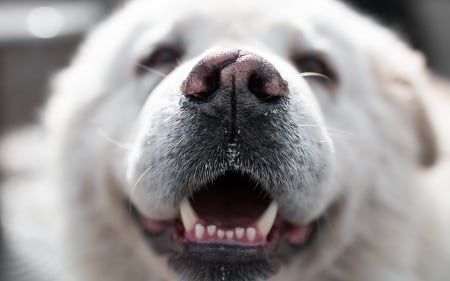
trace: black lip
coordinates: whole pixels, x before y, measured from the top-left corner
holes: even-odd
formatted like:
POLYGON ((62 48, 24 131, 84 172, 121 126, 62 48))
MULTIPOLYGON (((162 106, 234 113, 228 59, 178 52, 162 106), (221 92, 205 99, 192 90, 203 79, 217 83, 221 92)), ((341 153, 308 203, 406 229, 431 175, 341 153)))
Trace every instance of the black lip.
POLYGON ((195 259, 200 261, 216 263, 225 263, 229 264, 236 263, 248 263, 263 260, 270 260, 271 258, 270 252, 265 246, 242 246, 236 245, 214 244, 187 243, 184 248, 183 255, 188 258, 195 259))
POLYGON ((278 271, 280 264, 278 259, 270 255, 266 248, 261 246, 247 247, 215 244, 207 245, 192 243, 188 243, 181 254, 172 256, 169 261, 175 271, 183 277, 183 280, 196 281, 226 280, 241 281, 248 281, 265 280, 278 271))

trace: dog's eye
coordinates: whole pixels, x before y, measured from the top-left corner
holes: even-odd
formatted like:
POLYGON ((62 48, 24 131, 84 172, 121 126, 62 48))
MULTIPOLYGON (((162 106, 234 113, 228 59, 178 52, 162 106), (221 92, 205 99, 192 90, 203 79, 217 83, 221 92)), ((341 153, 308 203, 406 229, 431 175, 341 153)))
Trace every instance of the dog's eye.
POLYGON ((329 81, 335 79, 335 75, 330 69, 328 65, 320 58, 316 56, 310 55, 304 55, 302 56, 293 57, 292 60, 294 64, 300 73, 307 77, 309 76, 313 77, 322 78, 329 81))
POLYGON ((180 56, 180 52, 177 49, 169 47, 161 47, 154 51, 151 55, 144 63, 148 66, 154 66, 169 65, 176 64, 180 56))
POLYGON ((182 51, 173 46, 169 46, 163 45, 165 46, 160 46, 155 49, 151 54, 140 61, 138 67, 138 73, 145 73, 146 71, 150 71, 156 68, 167 67, 173 68, 179 61, 182 55, 182 51))

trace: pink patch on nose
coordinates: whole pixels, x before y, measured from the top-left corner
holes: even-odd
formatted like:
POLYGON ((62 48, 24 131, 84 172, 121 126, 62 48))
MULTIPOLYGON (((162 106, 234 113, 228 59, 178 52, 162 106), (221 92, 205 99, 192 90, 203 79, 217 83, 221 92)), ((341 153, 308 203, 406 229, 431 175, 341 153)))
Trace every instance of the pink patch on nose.
POLYGON ((185 90, 186 94, 190 94, 193 95, 199 93, 204 93, 208 91, 208 87, 206 83, 201 79, 198 77, 194 76, 188 80, 187 81, 185 85, 185 90))

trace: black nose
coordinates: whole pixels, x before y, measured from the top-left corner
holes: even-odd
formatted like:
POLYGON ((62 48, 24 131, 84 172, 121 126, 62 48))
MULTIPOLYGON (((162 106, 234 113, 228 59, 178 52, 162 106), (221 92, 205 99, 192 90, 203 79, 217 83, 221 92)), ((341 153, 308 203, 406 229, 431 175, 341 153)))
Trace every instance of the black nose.
POLYGON ((269 100, 275 97, 286 96, 288 93, 288 86, 274 66, 266 60, 258 55, 240 50, 228 50, 209 54, 199 61, 193 68, 187 77, 183 84, 182 91, 187 96, 192 96, 200 98, 205 98, 222 89, 232 87, 235 92, 249 92, 260 99, 269 100))

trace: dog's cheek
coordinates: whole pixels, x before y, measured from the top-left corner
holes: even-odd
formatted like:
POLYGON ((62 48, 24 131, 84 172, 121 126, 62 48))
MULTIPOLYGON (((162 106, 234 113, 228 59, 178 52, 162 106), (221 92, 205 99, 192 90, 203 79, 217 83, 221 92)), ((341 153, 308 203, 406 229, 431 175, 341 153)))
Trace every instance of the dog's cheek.
POLYGON ((436 162, 438 153, 436 132, 430 119, 430 115, 427 111, 427 107, 430 97, 436 97, 439 91, 434 80, 437 80, 427 67, 425 59, 420 53, 412 49, 397 36, 391 33, 385 28, 373 28, 373 33, 369 40, 365 41, 363 49, 371 65, 373 74, 379 87, 380 95, 386 99, 400 114, 407 121, 406 126, 410 126, 414 132, 414 137, 417 141, 417 147, 416 152, 417 162, 424 167, 432 166, 436 162))
POLYGON ((103 167, 98 168, 111 180, 117 184, 114 185, 121 189, 125 186, 126 178, 126 161, 128 152, 135 134, 136 122, 142 106, 143 98, 136 95, 136 89, 135 85, 128 85, 105 97, 100 101, 93 103, 94 108, 88 110, 92 113, 85 117, 84 125, 91 131, 92 138, 86 141, 86 145, 93 149, 93 154, 89 156, 97 159, 91 163, 86 163, 87 166, 97 163, 103 167))
MULTIPOLYGON (((403 82, 391 88, 396 88, 396 91, 388 93, 391 97, 393 96, 398 98, 398 93, 401 92, 403 97, 408 96, 407 100, 396 99, 394 103, 400 111, 404 113, 407 119, 412 125, 413 129, 418 141, 419 149, 417 158, 420 164, 425 167, 431 166, 437 161, 437 143, 433 126, 429 117, 429 114, 423 102, 420 98, 421 94, 417 92, 419 89, 407 82, 403 82)), ((425 92, 430 93, 430 91, 423 89, 425 92)))
POLYGON ((436 162, 438 153, 437 142, 434 129, 424 102, 425 96, 434 94, 435 92, 429 79, 431 77, 425 67, 422 58, 405 47, 403 51, 411 61, 415 62, 411 67, 413 71, 400 68, 396 69, 394 67, 386 69, 386 65, 374 64, 374 73, 380 87, 381 94, 395 109, 402 116, 399 116, 407 121, 413 130, 417 143, 417 161, 424 167, 432 166, 436 162))

